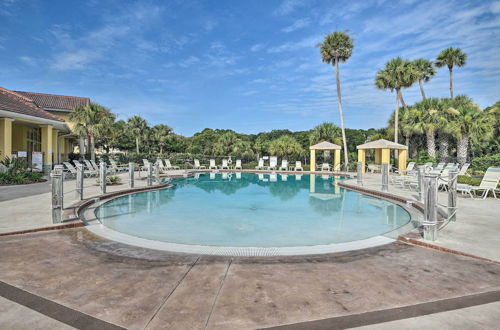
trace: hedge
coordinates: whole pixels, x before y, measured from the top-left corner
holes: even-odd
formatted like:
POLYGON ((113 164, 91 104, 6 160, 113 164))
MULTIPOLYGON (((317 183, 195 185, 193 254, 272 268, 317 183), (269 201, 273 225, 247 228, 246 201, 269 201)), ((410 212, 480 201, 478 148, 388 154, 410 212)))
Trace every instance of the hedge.
POLYGON ((500 154, 492 154, 494 155, 490 155, 473 159, 471 163, 471 168, 475 170, 484 171, 486 171, 488 168, 493 166, 500 167, 500 154))

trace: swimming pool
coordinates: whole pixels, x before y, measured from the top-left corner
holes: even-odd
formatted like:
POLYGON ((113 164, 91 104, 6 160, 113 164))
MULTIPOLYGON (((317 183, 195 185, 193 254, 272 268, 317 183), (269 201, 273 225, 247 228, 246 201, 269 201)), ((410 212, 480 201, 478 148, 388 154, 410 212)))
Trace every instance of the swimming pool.
POLYGON ((148 240, 186 245, 225 247, 253 247, 264 248, 299 247, 337 244, 367 239, 390 232, 410 222, 411 218, 408 212, 400 206, 385 200, 364 195, 335 185, 336 178, 331 176, 239 173, 205 173, 196 177, 178 178, 171 181, 173 187, 156 191, 143 192, 119 197, 104 203, 96 209, 95 214, 104 226, 116 232, 148 240))

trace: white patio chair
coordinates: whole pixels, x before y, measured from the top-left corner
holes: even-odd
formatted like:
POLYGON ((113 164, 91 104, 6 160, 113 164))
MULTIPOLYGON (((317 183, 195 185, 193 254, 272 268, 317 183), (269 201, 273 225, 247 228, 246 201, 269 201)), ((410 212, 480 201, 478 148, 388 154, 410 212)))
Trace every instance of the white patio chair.
POLYGON ((210 165, 209 163, 209 168, 210 170, 214 169, 218 169, 218 167, 216 165, 215 159, 210 159, 209 161, 210 165))
POLYGON ((466 173, 469 167, 470 167, 470 163, 465 163, 460 169, 458 175, 466 175, 466 173))
POLYGON ((194 159, 194 169, 206 169, 206 167, 202 165, 200 165, 200 163, 198 159, 194 159))
POLYGON ((264 168, 264 161, 261 157, 258 162, 258 164, 255 168, 255 169, 260 170, 264 170, 265 166, 264 168))
POLYGON ((288 161, 284 159, 282 159, 282 162, 280 167, 279 168, 280 172, 282 170, 287 171, 288 169, 288 161))
POLYGON ((476 194, 476 191, 484 191, 481 197, 485 199, 490 191, 492 192, 495 199, 497 198, 496 193, 498 189, 497 187, 499 183, 500 179, 500 167, 489 167, 483 177, 479 186, 473 186, 466 184, 457 184, 457 191, 461 191, 463 195, 466 193, 470 195, 472 200, 476 194))
POLYGON ((81 163, 77 160, 73 160, 73 164, 74 162, 75 166, 80 165, 82 165, 85 172, 86 170, 88 174, 89 172, 89 176, 96 176, 98 175, 98 171, 94 170, 92 167, 88 167, 87 165, 87 169, 85 169, 86 167, 85 165, 81 163))
POLYGON ((301 161, 296 161, 295 164, 294 170, 297 171, 303 171, 303 167, 302 166, 301 161))
POLYGON ((277 157, 273 156, 271 156, 270 159, 270 163, 268 169, 269 170, 276 170, 277 164, 277 157))
POLYGON ((110 158, 109 160, 112 168, 117 172, 129 171, 128 170, 128 166, 122 165, 118 165, 115 160, 114 160, 110 158))
POLYGON ((327 163, 322 163, 320 170, 321 171, 330 171, 330 165, 327 163))
POLYGON ((230 169, 229 164, 228 166, 228 161, 227 159, 223 159, 222 161, 222 165, 219 167, 222 169, 230 169))
POLYGON ((179 170, 180 168, 179 166, 175 166, 171 165, 171 164, 169 159, 165 159, 164 162, 165 160, 165 166, 166 166, 168 170, 179 170))
MULTIPOLYGON (((242 170, 242 164, 240 159, 237 159, 236 162, 236 164, 234 168, 236 170, 242 170)), ((241 177, 241 172, 240 175, 241 177)))

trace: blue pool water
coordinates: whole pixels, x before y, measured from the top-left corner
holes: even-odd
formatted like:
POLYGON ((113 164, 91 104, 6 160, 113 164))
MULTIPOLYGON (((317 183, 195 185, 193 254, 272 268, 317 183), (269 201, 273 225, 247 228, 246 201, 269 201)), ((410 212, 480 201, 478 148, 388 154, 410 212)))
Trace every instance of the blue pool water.
POLYGON ((173 179, 174 187, 158 191, 144 192, 117 198, 101 205, 96 211, 96 215, 104 225, 119 232, 143 238, 174 243, 219 246, 250 247, 285 247, 318 245, 352 241, 368 238, 391 231, 409 222, 411 217, 403 208, 390 202, 341 188, 335 185, 335 178, 326 176, 266 174, 262 175, 247 173, 206 173, 197 177, 173 179))

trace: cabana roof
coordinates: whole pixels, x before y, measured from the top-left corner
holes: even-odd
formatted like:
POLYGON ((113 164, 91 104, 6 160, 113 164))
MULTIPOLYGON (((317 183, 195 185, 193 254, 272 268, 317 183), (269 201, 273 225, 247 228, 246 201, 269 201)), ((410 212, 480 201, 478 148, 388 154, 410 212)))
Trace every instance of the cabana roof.
POLYGON ((404 149, 408 149, 408 147, 404 145, 383 139, 378 139, 380 140, 373 141, 357 146, 357 149, 400 149, 398 150, 404 149))
POLYGON ((312 146, 310 146, 310 150, 341 150, 341 147, 338 145, 326 141, 322 141, 324 142, 321 142, 312 146))

